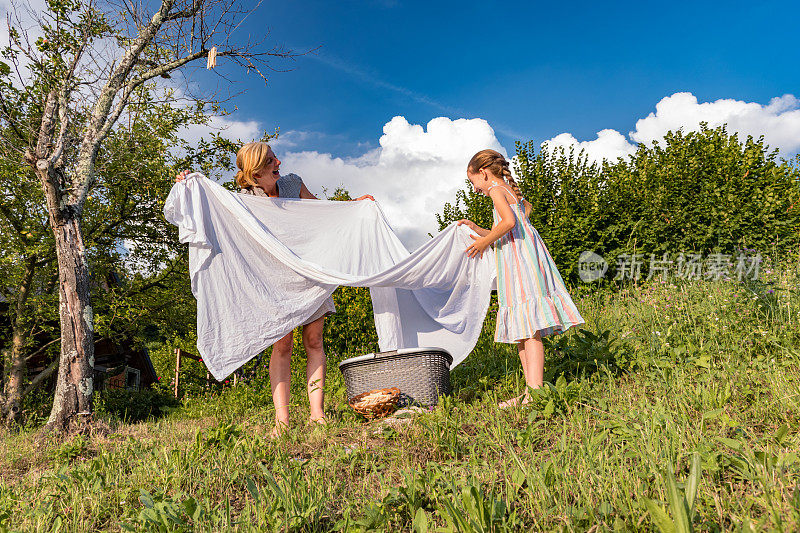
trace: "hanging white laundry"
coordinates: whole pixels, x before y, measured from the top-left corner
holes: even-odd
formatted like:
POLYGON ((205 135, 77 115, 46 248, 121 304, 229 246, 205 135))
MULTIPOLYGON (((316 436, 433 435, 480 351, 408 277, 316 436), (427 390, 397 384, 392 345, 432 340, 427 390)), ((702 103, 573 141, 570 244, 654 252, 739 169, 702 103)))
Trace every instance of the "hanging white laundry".
POLYGON ((174 185, 163 208, 166 219, 179 227, 180 242, 189 243, 189 265, 192 291, 198 302, 197 319, 198 349, 211 373, 219 381, 311 317, 339 285, 370 287, 380 350, 431 346, 443 348, 453 356, 453 368, 462 361, 474 347, 480 335, 496 273, 490 252, 480 259, 467 257, 464 250, 473 242, 468 227, 452 224, 412 254, 405 248, 390 227, 378 204, 371 201, 346 202, 267 198, 233 193, 196 172, 174 185))

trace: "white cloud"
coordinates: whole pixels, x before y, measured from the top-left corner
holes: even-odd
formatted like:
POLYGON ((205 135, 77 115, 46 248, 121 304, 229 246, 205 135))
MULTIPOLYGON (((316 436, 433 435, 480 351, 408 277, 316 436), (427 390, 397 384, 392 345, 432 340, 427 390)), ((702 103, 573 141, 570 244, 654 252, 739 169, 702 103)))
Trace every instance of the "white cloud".
POLYGON ((357 158, 344 159, 314 151, 290 152, 278 155, 282 162, 282 172, 294 172, 301 176, 310 190, 321 196, 324 186, 330 193, 341 184, 354 196, 370 193, 379 201, 392 227, 411 250, 427 240, 427 233, 435 233, 437 228, 435 214, 441 212, 445 203, 454 201, 456 190, 463 189, 467 163, 474 153, 485 148, 492 148, 506 155, 489 124, 484 119, 462 119, 454 120, 444 117, 432 119, 426 126, 411 124, 402 116, 396 116, 384 126, 379 148, 369 151, 357 158))
POLYGON ((293 130, 285 133, 281 133, 277 138, 270 141, 271 148, 276 151, 290 150, 298 147, 302 144, 308 142, 312 137, 319 136, 321 137, 321 134, 315 135, 315 132, 311 132, 298 130, 293 130))
POLYGON ((635 153, 635 146, 628 142, 625 136, 612 129, 604 129, 597 133, 597 139, 590 141, 578 141, 572 134, 566 133, 560 134, 546 142, 548 147, 552 150, 562 146, 567 152, 572 145, 576 153, 584 150, 591 161, 600 161, 603 159, 614 161, 619 157, 623 157, 635 153))
POLYGON ((230 114, 225 116, 211 116, 208 125, 192 125, 187 127, 183 127, 179 133, 180 137, 189 142, 195 144, 202 138, 209 139, 212 132, 222 134, 222 136, 231 140, 240 140, 244 142, 248 142, 260 139, 264 131, 258 121, 252 120, 246 120, 242 121, 234 119, 230 114))
POLYGON ((626 137, 615 130, 607 129, 600 131, 596 140, 580 142, 569 133, 563 133, 545 142, 552 148, 575 146, 577 151, 585 149, 590 159, 598 161, 604 158, 614 160, 618 157, 634 153, 637 143, 649 143, 662 138, 667 132, 681 129, 685 132, 699 130, 699 122, 707 122, 711 129, 726 123, 729 133, 737 132, 742 140, 751 134, 755 139, 762 135, 770 148, 778 148, 783 156, 788 157, 800 152, 800 100, 791 94, 773 98, 767 105, 731 99, 721 99, 711 102, 699 103, 696 96, 687 92, 680 92, 664 98, 656 104, 656 111, 637 121, 635 130, 626 137))
POLYGON ((711 128, 727 123, 729 132, 738 132, 741 138, 751 135, 756 138, 763 134, 767 143, 773 148, 777 148, 786 155, 800 151, 800 100, 789 94, 771 99, 767 105, 730 99, 720 99, 713 102, 700 103, 692 93, 682 92, 662 99, 656 106, 656 111, 637 121, 635 131, 630 133, 631 140, 641 143, 659 139, 668 131, 683 127, 685 131, 697 130, 701 121, 707 122, 711 128))
MULTIPOLYGON (((454 199, 456 191, 463 187, 467 162, 476 151, 489 147, 506 154, 488 123, 484 119, 456 120, 442 117, 431 120, 426 126, 411 124, 403 117, 397 116, 385 125, 379 147, 356 158, 339 158, 327 153, 308 151, 281 153, 283 171, 301 174, 311 191, 321 194, 324 187, 331 191, 341 184, 355 196, 370 192, 379 200, 393 226, 410 249, 424 242, 427 233, 436 231, 435 214, 442 211, 444 203, 454 199)), ((700 103, 691 93, 676 93, 659 101, 654 112, 637 121, 635 130, 626 135, 612 129, 600 130, 594 140, 580 141, 571 134, 563 133, 545 141, 550 148, 575 146, 577 150, 585 149, 591 160, 623 158, 635 152, 637 143, 660 139, 670 130, 698 131, 701 120, 707 122, 711 128, 728 123, 728 132, 738 132, 740 137, 764 135, 767 143, 787 157, 800 151, 800 100, 791 95, 774 98, 766 105, 729 99, 700 103)), ((308 138, 308 132, 290 132, 285 135, 285 143, 276 142, 278 152, 302 145, 308 138)))

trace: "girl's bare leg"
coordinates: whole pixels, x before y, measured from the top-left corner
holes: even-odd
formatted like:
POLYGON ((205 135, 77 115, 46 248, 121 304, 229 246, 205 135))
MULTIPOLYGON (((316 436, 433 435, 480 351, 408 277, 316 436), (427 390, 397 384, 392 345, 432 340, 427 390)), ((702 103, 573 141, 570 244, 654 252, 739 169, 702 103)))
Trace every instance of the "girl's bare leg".
POLYGON ((307 387, 310 406, 310 420, 320 422, 325 420, 324 407, 324 387, 326 367, 326 357, 323 344, 323 335, 324 317, 323 317, 303 327, 303 341, 307 356, 307 387))
MULTIPOLYGON (((543 383, 544 355, 544 349, 541 337, 541 332, 536 332, 534 338, 524 340, 524 354, 527 363, 523 363, 523 368, 527 368, 526 377, 526 384, 531 388, 536 389, 542 387, 543 383)), ((522 350, 519 355, 523 355, 522 350)))
MULTIPOLYGON (((526 383, 528 382, 528 363, 525 352, 525 341, 521 341, 517 343, 518 351, 526 383)), ((500 403, 499 408, 504 409, 518 405, 522 399, 526 396, 526 392, 522 394, 500 403)))
POLYGON ((526 383, 526 389, 524 393, 500 404, 500 408, 506 408, 523 403, 528 403, 529 399, 528 391, 528 387, 536 389, 543 385, 543 374, 544 352, 540 331, 534 337, 517 343, 518 351, 526 383))
POLYGON ((292 331, 284 337, 275 343, 273 347, 269 365, 270 380, 272 393, 276 414, 276 424, 273 436, 279 435, 289 424, 290 382, 290 365, 293 342, 292 331))
POLYGON ((527 385, 529 380, 529 376, 528 359, 526 355, 526 339, 517 343, 518 352, 523 370, 524 377, 527 385))

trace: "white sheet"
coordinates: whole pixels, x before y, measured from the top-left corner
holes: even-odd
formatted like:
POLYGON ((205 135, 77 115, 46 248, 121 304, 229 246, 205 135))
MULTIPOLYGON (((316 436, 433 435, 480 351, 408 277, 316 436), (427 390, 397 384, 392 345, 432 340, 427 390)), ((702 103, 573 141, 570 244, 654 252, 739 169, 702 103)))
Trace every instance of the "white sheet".
POLYGON ((409 253, 388 224, 378 204, 371 201, 347 202, 268 198, 235 194, 196 172, 173 186, 163 208, 166 219, 179 227, 180 241, 189 244, 191 286, 198 303, 197 319, 198 349, 211 373, 220 381, 309 318, 339 285, 370 287, 380 350, 430 346, 443 348, 453 356, 453 368, 472 351, 480 334, 496 272, 490 253, 481 258, 468 258, 464 252, 472 241, 466 226, 451 225, 413 253, 409 253))

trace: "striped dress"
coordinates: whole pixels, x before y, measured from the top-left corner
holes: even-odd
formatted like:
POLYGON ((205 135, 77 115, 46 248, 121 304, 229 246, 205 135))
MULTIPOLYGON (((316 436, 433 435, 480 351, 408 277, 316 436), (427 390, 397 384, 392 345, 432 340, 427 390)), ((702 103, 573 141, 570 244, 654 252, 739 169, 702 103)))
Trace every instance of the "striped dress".
MULTIPOLYGON (((501 185, 493 185, 489 189, 499 186, 508 194, 510 206, 516 221, 515 226, 494 243, 497 271, 498 308, 495 342, 513 343, 533 337, 539 330, 542 337, 566 331, 569 327, 585 323, 566 289, 563 281, 542 239, 525 214, 525 209, 522 199, 518 200, 507 188, 501 185)), ((494 225, 500 221, 500 215, 493 209, 494 225)))

